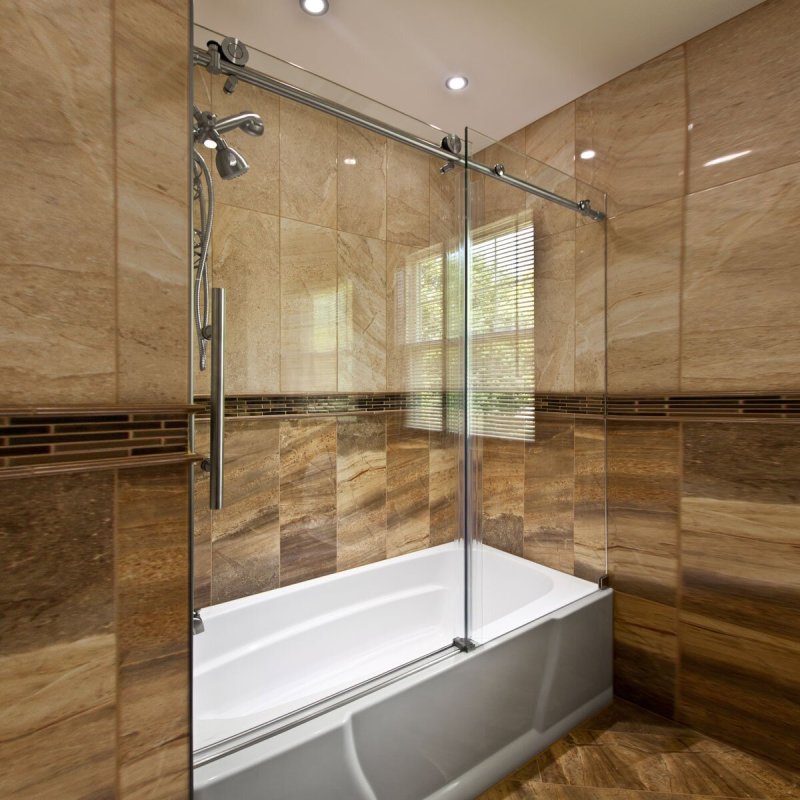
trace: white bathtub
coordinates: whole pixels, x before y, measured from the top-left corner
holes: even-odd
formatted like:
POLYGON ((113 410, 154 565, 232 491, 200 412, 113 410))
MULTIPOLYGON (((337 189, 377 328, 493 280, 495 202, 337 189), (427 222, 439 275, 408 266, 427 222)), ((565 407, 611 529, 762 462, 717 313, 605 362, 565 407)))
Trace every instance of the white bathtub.
POLYGON ((487 785, 611 700, 611 594, 590 583, 487 547, 475 549, 474 640, 488 643, 471 652, 453 654, 434 665, 272 737, 227 753, 213 745, 241 734, 448 645, 463 632, 463 552, 456 544, 450 544, 209 608, 202 612, 206 632, 194 637, 194 745, 201 764, 195 771, 195 797, 205 800, 330 797, 354 799, 471 798, 478 785, 487 785), (321 759, 328 765, 320 784, 303 765, 321 759), (390 776, 399 769, 406 787, 400 791, 390 776))

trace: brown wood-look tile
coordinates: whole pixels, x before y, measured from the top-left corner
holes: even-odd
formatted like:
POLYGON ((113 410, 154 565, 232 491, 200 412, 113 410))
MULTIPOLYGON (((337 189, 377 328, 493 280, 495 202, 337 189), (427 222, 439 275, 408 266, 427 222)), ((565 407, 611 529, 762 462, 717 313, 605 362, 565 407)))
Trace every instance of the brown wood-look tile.
POLYGON ((187 466, 120 470, 117 481, 116 580, 117 601, 116 606, 120 666, 125 666, 186 651, 188 647, 188 577, 189 571, 187 533, 188 529, 188 491, 187 466))
POLYGON ((677 47, 591 91, 576 101, 576 154, 588 149, 596 151, 596 156, 591 160, 576 159, 575 174, 578 179, 609 193, 610 215, 667 201, 683 195, 686 127, 685 70, 683 47, 677 47))
POLYGON ((459 440, 455 435, 444 432, 432 431, 430 435, 430 542, 431 546, 454 541, 459 534, 458 486, 459 440))
POLYGON ((608 391, 616 393, 674 391, 679 390, 680 282, 683 215, 681 198, 660 205, 623 214, 609 221, 608 254, 608 391))
MULTIPOLYGON (((575 352, 574 357, 574 388, 575 392, 602 393, 606 391, 606 234, 604 223, 578 225, 575 231, 575 255, 574 278, 575 283, 574 322, 575 326, 574 335, 575 352)), ((556 346, 569 347, 568 340, 556 346)))
POLYGON ((523 556, 523 521, 525 470, 524 466, 525 444, 522 440, 501 439, 494 437, 482 437, 482 474, 481 537, 483 543, 519 556, 523 556))
POLYGON ((0 657, 0 758, 3 765, 0 775, 0 795, 5 798, 94 797, 112 798, 116 779, 115 730, 116 647, 114 634, 107 633, 37 648, 0 657))
POLYGON ((15 120, 0 156, 0 169, 6 189, 0 197, 0 239, 3 243, 0 271, 3 289, 0 308, 5 333, 0 355, 4 401, 24 404, 116 401, 116 382, 114 162, 112 60, 113 25, 111 5, 79 0, 64 8, 55 25, 51 6, 26 3, 6 4, 4 39, 22 51, 39 53, 30 63, 10 62, 4 74, 8 85, 1 100, 4 113, 15 120), (59 113, 43 114, 41 109, 59 109, 59 113))
POLYGON ((683 590, 680 620, 681 672, 680 718, 705 731, 800 768, 796 732, 800 727, 800 681, 797 668, 800 658, 800 579, 794 566, 800 541, 800 426, 793 424, 772 425, 764 424, 684 424, 684 478, 681 505, 681 574, 683 590))
POLYGON ((677 636, 677 616, 675 608, 621 592, 615 590, 614 601, 614 688, 618 695, 668 716, 674 714, 674 699, 677 676, 678 645, 677 636))
POLYGON ((108 471, 59 476, 27 478, 0 482, 0 563, 4 564, 0 604, 0 637, 5 655, 113 631, 113 532, 114 476, 108 471))
POLYGON ((342 416, 337 419, 336 450, 337 508, 336 567, 340 571, 382 560, 386 557, 386 427, 383 415, 363 416, 342 416))
POLYGON ((800 31, 800 14, 794 0, 775 0, 763 3, 691 40, 686 44, 690 122, 690 166, 689 185, 692 192, 762 172, 800 160, 796 134, 800 121, 800 55, 796 46, 800 31), (747 152, 744 156, 715 165, 707 163, 722 156, 747 152))
POLYGON ((675 605, 678 579, 678 516, 680 497, 680 424, 671 422, 640 422, 632 421, 609 421, 607 425, 609 574, 612 586, 619 591, 668 605, 675 605))
POLYGON ((595 581, 606 572, 605 488, 605 431, 603 421, 576 418, 574 434, 575 458, 574 531, 574 567, 576 576, 595 581))
POLYGON ((386 416, 387 434, 386 442, 387 514, 386 556, 391 557, 428 547, 430 539, 430 435, 428 430, 412 427, 406 412, 392 412, 386 416))
POLYGON ((293 419, 280 421, 280 581, 282 586, 336 572, 336 419, 310 420, 293 419))
POLYGON ((568 573, 574 572, 573 529, 574 497, 574 423, 570 417, 560 420, 536 415, 534 442, 525 442, 524 531, 523 554, 525 558, 568 573))
POLYGON ((800 202, 800 162, 688 196, 686 203, 686 237, 682 299, 682 390, 690 392, 709 391, 786 391, 800 387, 800 307, 797 301, 797 273, 800 268, 800 231, 795 210, 800 202))
POLYGON ((171 800, 188 797, 191 771, 190 764, 189 733, 190 729, 188 676, 191 669, 189 653, 185 652, 125 667, 121 670, 119 678, 119 797, 123 800, 171 800))
POLYGON ((225 435, 225 508, 212 514, 212 602, 218 603, 276 588, 279 584, 280 539, 279 518, 279 421, 260 419, 236 419, 227 421, 225 435))
POLYGON ((430 224, 429 157, 399 142, 387 141, 387 223, 386 240, 413 246, 428 246, 430 236, 430 224))
MULTIPOLYGON (((195 610, 211 605, 212 555, 212 522, 214 513, 209 508, 210 493, 209 473, 201 469, 199 463, 192 467, 194 500, 193 509, 194 533, 193 549, 193 601, 195 610)), ((195 421, 195 452, 207 457, 210 453, 210 441, 209 420, 200 419, 195 421)))

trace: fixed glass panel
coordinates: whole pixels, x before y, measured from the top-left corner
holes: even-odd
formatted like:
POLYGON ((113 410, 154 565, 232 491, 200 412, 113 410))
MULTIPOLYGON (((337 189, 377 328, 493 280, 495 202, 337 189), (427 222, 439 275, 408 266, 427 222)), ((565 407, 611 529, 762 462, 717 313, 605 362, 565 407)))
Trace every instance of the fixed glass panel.
POLYGON ((592 219, 567 206, 586 199, 599 212, 605 209, 604 195, 508 145, 468 131, 468 245, 467 429, 471 468, 467 475, 472 529, 471 592, 471 637, 483 643, 595 590, 606 569, 604 396, 605 390, 605 222, 592 219), (492 172, 519 179, 565 200, 564 204, 505 183, 492 172))
MULTIPOLYGON (((240 79, 231 94, 226 77, 194 67, 194 100, 206 130, 194 147, 211 173, 215 207, 206 265, 211 286, 226 289, 225 384, 225 503, 220 511, 208 511, 208 476, 197 469, 194 522, 194 595, 204 630, 194 637, 194 742, 200 752, 217 752, 272 725, 296 722, 323 702, 388 675, 392 670, 448 647, 464 633, 463 509, 459 487, 463 472, 464 290, 464 169, 409 145, 240 79), (264 132, 227 128, 216 141, 212 113, 218 122, 245 110, 257 115, 264 132), (226 179, 217 162, 226 147, 236 149, 249 167, 226 179)), ((252 49, 248 66, 360 109, 437 144, 442 133, 252 49)), ((201 370, 195 346, 195 402, 209 402, 209 369, 201 370)), ((208 455, 208 418, 199 414, 195 449, 208 455)), ((204 233, 197 231, 194 276, 204 233)), ((223 37, 200 29, 199 42, 223 37)), ((193 227, 201 228, 198 197, 193 227)), ((199 179, 210 202, 202 164, 199 179)))

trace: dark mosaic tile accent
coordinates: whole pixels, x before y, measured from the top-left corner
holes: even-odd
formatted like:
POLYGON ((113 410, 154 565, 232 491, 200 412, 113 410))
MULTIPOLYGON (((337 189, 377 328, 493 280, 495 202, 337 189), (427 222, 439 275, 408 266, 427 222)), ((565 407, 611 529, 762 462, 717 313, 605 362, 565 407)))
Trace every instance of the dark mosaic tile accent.
POLYGON ((635 416, 640 417, 686 418, 791 419, 800 419, 800 394, 794 393, 771 394, 767 393, 743 394, 715 394, 640 396, 607 396, 607 413, 610 418, 635 416))

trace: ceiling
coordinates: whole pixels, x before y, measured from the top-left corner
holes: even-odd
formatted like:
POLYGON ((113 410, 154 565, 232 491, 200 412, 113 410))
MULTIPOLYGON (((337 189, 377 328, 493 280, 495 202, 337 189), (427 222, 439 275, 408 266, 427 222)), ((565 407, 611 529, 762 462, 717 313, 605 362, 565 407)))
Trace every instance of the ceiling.
POLYGON ((242 39, 245 43, 318 74, 419 119, 450 131, 461 131, 466 125, 499 139, 633 67, 758 4, 762 0, 393 0, 330 0, 330 11, 322 17, 308 16, 294 0, 195 0, 195 23, 242 39), (469 87, 459 94, 444 88, 445 78, 457 73, 469 76, 469 87))

